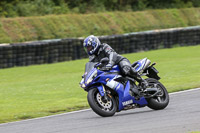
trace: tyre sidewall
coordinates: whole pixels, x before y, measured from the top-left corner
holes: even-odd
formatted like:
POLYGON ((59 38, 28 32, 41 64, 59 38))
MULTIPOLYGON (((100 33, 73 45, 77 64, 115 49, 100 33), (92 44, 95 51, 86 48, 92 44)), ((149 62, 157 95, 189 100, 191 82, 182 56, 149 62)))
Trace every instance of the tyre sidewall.
POLYGON ((113 107, 112 110, 108 112, 103 110, 97 105, 95 97, 95 93, 99 90, 96 88, 94 88, 90 90, 89 91, 87 96, 88 102, 93 111, 97 114, 101 116, 106 117, 113 116, 117 110, 117 106, 116 101, 114 98, 114 97, 111 98, 113 106, 112 104, 113 107))

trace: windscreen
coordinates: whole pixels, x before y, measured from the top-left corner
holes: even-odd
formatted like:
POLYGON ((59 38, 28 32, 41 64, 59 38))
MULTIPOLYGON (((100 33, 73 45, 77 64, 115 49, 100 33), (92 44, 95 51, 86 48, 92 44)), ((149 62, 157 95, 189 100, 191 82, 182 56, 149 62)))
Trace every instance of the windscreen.
POLYGON ((91 62, 87 62, 89 63, 86 63, 85 67, 85 71, 84 78, 85 79, 88 74, 94 67, 97 63, 91 62))

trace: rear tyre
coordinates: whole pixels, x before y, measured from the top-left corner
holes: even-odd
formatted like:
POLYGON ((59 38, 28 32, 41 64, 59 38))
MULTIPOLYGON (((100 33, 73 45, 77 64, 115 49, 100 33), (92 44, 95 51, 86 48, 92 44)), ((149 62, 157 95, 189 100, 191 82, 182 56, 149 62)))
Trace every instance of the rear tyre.
POLYGON ((113 96, 109 97, 107 101, 103 100, 103 98, 100 94, 97 88, 94 88, 90 90, 89 91, 87 96, 88 102, 93 111, 97 114, 103 117, 106 117, 113 116, 117 110, 117 105, 115 100, 113 96))
POLYGON ((167 91, 163 84, 161 83, 157 80, 152 78, 147 78, 149 79, 144 79, 148 82, 149 86, 153 86, 152 87, 156 85, 156 86, 158 89, 159 91, 160 89, 160 93, 157 93, 159 94, 151 98, 146 98, 147 102, 148 100, 148 104, 147 106, 152 109, 156 110, 160 110, 166 108, 169 102, 169 96, 167 91))

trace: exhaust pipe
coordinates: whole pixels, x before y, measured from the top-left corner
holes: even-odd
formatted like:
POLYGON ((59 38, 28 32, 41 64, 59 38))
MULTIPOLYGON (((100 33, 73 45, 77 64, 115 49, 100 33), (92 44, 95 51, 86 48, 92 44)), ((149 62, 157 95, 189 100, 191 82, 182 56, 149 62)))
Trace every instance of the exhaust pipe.
POLYGON ((145 98, 150 98, 155 96, 162 91, 158 90, 158 88, 148 88, 143 92, 147 92, 147 97, 145 98), (151 95, 149 97, 148 93, 150 93, 151 95), (152 94, 152 93, 153 93, 154 94, 152 94))
POLYGON ((156 88, 146 88, 145 92, 157 92, 159 90, 156 88))

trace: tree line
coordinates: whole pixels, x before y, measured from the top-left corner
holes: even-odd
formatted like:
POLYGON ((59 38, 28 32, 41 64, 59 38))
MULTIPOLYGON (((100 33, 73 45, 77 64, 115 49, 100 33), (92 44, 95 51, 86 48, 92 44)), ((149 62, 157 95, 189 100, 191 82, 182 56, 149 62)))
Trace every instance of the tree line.
POLYGON ((92 13, 110 11, 134 11, 150 9, 156 9, 177 8, 183 8, 196 7, 200 7, 200 0, 0 0, 0 17, 7 17, 28 16, 39 16, 51 14, 57 14, 78 13, 92 13))

